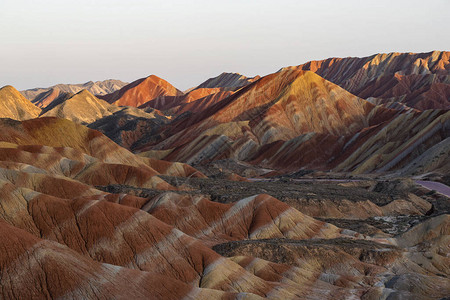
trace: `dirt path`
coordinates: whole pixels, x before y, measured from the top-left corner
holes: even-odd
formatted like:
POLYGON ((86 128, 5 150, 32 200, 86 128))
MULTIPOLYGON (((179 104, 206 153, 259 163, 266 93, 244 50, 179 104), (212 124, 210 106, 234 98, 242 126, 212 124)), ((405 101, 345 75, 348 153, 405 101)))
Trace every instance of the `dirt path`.
POLYGON ((432 181, 428 181, 416 180, 415 182, 420 185, 430 190, 434 190, 441 194, 442 194, 450 198, 450 187, 442 183, 432 181))

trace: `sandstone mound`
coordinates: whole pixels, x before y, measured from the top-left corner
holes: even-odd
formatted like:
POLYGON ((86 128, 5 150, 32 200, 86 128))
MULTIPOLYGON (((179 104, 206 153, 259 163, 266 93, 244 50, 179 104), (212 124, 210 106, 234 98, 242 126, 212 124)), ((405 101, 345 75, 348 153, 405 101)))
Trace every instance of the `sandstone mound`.
POLYGON ((6 86, 0 89, 0 118, 9 118, 17 120, 25 120, 35 118, 38 116, 41 110, 20 94, 14 87, 10 86, 6 86))
POLYGON ((53 117, 64 118, 80 124, 88 124, 96 121, 97 120, 110 115, 120 109, 115 106, 110 104, 105 101, 99 99, 86 90, 83 90, 78 93, 68 98, 64 98, 55 100, 42 111, 42 117, 53 117))

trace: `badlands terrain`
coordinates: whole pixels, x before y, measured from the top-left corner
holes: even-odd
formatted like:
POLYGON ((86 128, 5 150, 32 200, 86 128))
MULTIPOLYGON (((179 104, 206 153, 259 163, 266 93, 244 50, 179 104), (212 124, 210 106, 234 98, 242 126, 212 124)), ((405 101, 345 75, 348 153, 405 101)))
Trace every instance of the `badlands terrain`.
POLYGON ((236 73, 223 73, 186 91, 182 91, 154 74, 128 83, 115 80, 59 85, 20 91, 9 85, 0 89, 0 299, 371 299, 444 299, 450 296, 450 52, 436 51, 427 53, 390 53, 361 58, 332 58, 283 68, 272 74, 250 78, 236 73))

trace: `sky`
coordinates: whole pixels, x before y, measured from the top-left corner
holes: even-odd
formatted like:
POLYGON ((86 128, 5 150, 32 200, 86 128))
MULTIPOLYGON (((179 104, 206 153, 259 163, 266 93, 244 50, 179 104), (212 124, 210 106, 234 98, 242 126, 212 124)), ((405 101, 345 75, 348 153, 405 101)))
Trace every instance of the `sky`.
POLYGON ((283 67, 331 57, 368 56, 376 53, 397 52, 426 52, 434 50, 450 50, 449 18, 450 0, 376 0, 311 0, 305 1, 269 0, 160 0, 101 0, 97 1, 79 0, 0 0, 0 86, 11 85, 20 90, 38 87, 46 87, 60 83, 79 83, 109 79, 118 79, 129 82, 154 74, 167 80, 182 91, 224 72, 237 72, 247 76, 264 75, 275 72, 283 67))

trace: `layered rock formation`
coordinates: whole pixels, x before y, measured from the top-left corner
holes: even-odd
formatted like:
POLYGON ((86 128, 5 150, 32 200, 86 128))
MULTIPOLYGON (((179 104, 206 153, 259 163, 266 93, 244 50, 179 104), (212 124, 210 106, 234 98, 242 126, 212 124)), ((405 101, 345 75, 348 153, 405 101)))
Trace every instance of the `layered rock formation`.
POLYGON ((152 176, 162 173, 183 176, 202 175, 185 165, 159 162, 137 157, 84 127, 60 119, 45 118, 23 122, 3 121, 2 126, 10 132, 1 136, 0 179, 0 236, 2 251, 0 258, 2 298, 19 297, 61 297, 78 298, 127 297, 169 299, 233 299, 290 298, 329 299, 397 297, 411 297, 422 299, 444 297, 448 292, 449 281, 445 277, 449 269, 444 246, 447 241, 448 216, 436 217, 396 238, 373 238, 314 219, 268 195, 260 194, 224 204, 213 202, 203 195, 191 196, 166 183, 154 187, 161 192, 153 198, 142 198, 127 194, 112 194, 99 190, 95 186, 114 183, 124 187, 148 188, 145 172, 152 176), (57 128, 69 135, 67 140, 62 139, 57 128), (50 129, 54 134, 50 137, 43 133, 50 129), (129 169, 136 164, 140 165, 138 169, 129 169), (411 282, 420 282, 420 289, 411 282))
POLYGON ((418 175, 445 179, 449 171, 450 112, 446 108, 448 80, 448 51, 420 54, 399 54, 377 55, 367 58, 331 59, 288 68, 261 78, 225 73, 184 94, 155 75, 134 82, 99 99, 88 91, 59 90, 57 86, 33 98, 43 109, 37 108, 12 87, 4 87, 0 94, 0 298, 148 299, 442 299, 450 294, 450 266, 449 253, 450 203, 444 193, 425 189, 414 180, 395 177, 418 175), (338 173, 320 172, 316 170, 331 170, 338 173))
POLYGON ((434 51, 427 53, 399 53, 379 54, 362 58, 332 58, 320 61, 312 61, 294 68, 313 71, 328 80, 339 85, 351 93, 377 104, 391 104, 397 102, 403 103, 408 106, 422 110, 431 109, 450 109, 450 66, 449 62, 450 52, 446 51, 434 51))
MULTIPOLYGON (((421 155, 423 161, 428 161, 431 154, 423 154, 430 148, 449 137, 449 116, 446 110, 417 111, 400 109, 390 109, 372 104, 349 93, 345 90, 313 73, 295 68, 288 68, 282 71, 264 77, 216 103, 183 118, 179 118, 161 130, 158 137, 145 146, 138 146, 139 151, 151 151, 155 157, 195 164, 202 164, 221 159, 232 159, 249 162, 267 168, 290 171, 301 168, 320 169, 360 173, 393 171, 403 168, 421 155)), ((442 155, 442 159, 429 170, 439 169, 448 163, 448 156, 442 155)))
MULTIPOLYGON (((34 120, 23 123, 4 123, 3 127, 10 128, 12 139, 2 144, 0 163, 0 238, 3 251, 0 257, 2 297, 68 297, 72 298, 109 297, 127 297, 169 299, 233 299, 290 298, 329 299, 401 297, 412 297, 418 299, 439 298, 448 294, 448 264, 445 247, 449 218, 445 215, 433 218, 394 239, 373 238, 316 220, 268 195, 256 195, 224 204, 213 202, 206 197, 164 191, 175 187, 168 185, 158 187, 160 194, 152 198, 142 198, 126 194, 111 194, 98 190, 94 186, 102 183, 90 181, 95 177, 89 175, 91 165, 113 157, 104 157, 96 146, 101 136, 83 140, 89 150, 83 153, 82 147, 64 142, 65 147, 26 145, 22 143, 18 133, 28 137, 28 141, 44 143, 47 139, 29 130, 28 126, 56 126, 51 122, 62 122, 77 131, 84 127, 71 125, 65 121, 47 118, 41 120, 45 125, 34 120), (419 281, 420 287, 410 284, 419 281), (95 158, 90 151, 98 153, 95 158)), ((126 187, 149 188, 141 182, 120 181, 112 175, 106 181, 126 187)), ((129 152, 116 149, 115 158, 123 163, 132 163, 129 152)), ((148 162, 162 173, 164 168, 156 162, 135 158, 142 172, 148 162)), ((107 166, 112 164, 103 162, 100 172, 108 174, 107 166)), ((133 172, 119 171, 130 179, 133 172)), ((167 166, 165 174, 174 166, 167 166)), ((173 173, 186 176, 190 173, 173 173)))

